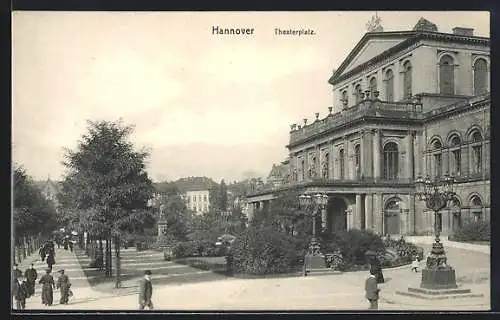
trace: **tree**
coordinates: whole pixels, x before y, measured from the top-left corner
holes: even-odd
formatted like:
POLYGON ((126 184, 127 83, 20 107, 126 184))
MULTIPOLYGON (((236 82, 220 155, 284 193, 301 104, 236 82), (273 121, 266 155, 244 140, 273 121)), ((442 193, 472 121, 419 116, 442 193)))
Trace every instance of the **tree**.
POLYGON ((176 187, 172 186, 162 197, 158 204, 161 206, 164 213, 167 224, 167 233, 177 240, 181 241, 185 241, 188 233, 191 222, 191 213, 187 207, 185 202, 180 195, 176 187))
POLYGON ((116 270, 116 280, 115 287, 121 287, 120 272, 120 242, 122 234, 141 227, 148 216, 153 214, 148 208, 148 200, 152 198, 153 190, 152 182, 145 171, 145 161, 150 154, 145 151, 134 151, 134 147, 129 138, 133 131, 133 127, 125 125, 120 121, 116 122, 106 121, 88 121, 88 131, 78 143, 76 150, 66 149, 64 165, 68 171, 63 184, 64 197, 70 201, 67 205, 78 210, 78 223, 81 227, 94 232, 99 232, 114 240, 115 246, 116 270))
POLYGON ((219 189, 218 207, 220 211, 226 211, 228 206, 228 196, 227 194, 228 190, 224 180, 222 178, 219 189))
POLYGON ((53 230, 57 228, 57 220, 56 209, 52 203, 43 197, 41 191, 37 188, 32 180, 21 166, 15 165, 13 176, 13 222, 14 240, 23 250, 23 257, 25 254, 25 248, 26 242, 31 245, 34 237, 40 233, 45 236, 50 235, 53 230))

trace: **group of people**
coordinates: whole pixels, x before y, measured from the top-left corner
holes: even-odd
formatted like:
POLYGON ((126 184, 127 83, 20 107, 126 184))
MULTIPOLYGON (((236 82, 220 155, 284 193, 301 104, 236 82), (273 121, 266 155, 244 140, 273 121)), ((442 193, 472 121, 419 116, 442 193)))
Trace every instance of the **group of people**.
POLYGON ((55 258, 55 253, 54 242, 50 240, 49 240, 40 248, 39 252, 40 258, 41 256, 42 261, 46 261, 48 268, 48 269, 52 270, 52 266, 56 263, 55 258))
MULTIPOLYGON (((36 282, 38 275, 33 263, 32 263, 30 267, 25 271, 24 276, 21 270, 18 269, 18 265, 14 264, 13 270, 12 291, 16 304, 16 309, 22 310, 25 309, 27 299, 34 296, 36 282)), ((61 294, 60 304, 68 304, 70 295, 72 296, 70 280, 63 269, 58 271, 59 275, 56 284, 51 274, 52 269, 46 269, 46 273, 39 279, 38 283, 42 285, 42 295, 41 293, 42 304, 46 306, 51 306, 53 303, 53 289, 59 289, 61 294)))
POLYGON ((61 246, 62 245, 65 250, 69 250, 68 249, 72 252, 73 252, 74 242, 68 237, 70 236, 66 236, 63 238, 56 238, 56 243, 59 249, 61 246))

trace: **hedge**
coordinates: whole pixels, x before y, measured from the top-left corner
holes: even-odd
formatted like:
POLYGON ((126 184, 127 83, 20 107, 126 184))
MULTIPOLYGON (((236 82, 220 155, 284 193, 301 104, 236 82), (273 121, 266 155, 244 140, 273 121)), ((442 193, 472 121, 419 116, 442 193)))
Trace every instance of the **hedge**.
POLYGON ((215 244, 208 240, 206 241, 191 241, 179 242, 173 246, 172 253, 173 257, 178 258, 194 257, 203 256, 217 256, 219 252, 215 244))
POLYGON ((490 221, 476 221, 474 222, 470 222, 465 224, 456 231, 450 238, 450 240, 461 241, 490 241, 490 236, 491 232, 490 221))
POLYGON ((298 266, 302 266, 304 253, 303 248, 303 242, 295 239, 281 232, 276 231, 271 227, 266 227, 252 226, 240 233, 233 243, 226 259, 229 269, 236 274, 241 273, 253 275, 257 275, 287 273, 296 270, 298 266))
POLYGON ((336 253, 336 257, 341 256, 341 262, 336 262, 335 265, 344 270, 353 268, 354 265, 363 265, 367 264, 366 251, 383 252, 384 250, 384 245, 380 236, 368 230, 351 229, 347 231, 341 231, 331 234, 322 234, 322 251, 329 256, 334 253, 336 253))

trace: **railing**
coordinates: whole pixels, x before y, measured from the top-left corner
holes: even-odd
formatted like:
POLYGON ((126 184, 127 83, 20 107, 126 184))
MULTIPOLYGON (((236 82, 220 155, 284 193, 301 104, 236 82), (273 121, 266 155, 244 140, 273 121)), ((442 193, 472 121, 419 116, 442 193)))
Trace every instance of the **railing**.
POLYGON ((377 100, 366 100, 353 107, 337 113, 328 115, 328 116, 322 119, 316 119, 314 122, 299 129, 295 129, 290 132, 290 143, 294 143, 320 134, 327 131, 354 121, 368 116, 372 117, 383 118, 417 119, 421 118, 422 110, 421 105, 417 104, 392 102, 388 102, 377 100))
POLYGON ((358 187, 364 187, 377 186, 381 187, 394 186, 407 186, 412 187, 414 183, 414 178, 403 178, 391 179, 381 178, 343 179, 310 178, 300 181, 290 182, 257 190, 255 190, 246 196, 249 197, 293 188, 308 187, 326 187, 335 186, 358 187))

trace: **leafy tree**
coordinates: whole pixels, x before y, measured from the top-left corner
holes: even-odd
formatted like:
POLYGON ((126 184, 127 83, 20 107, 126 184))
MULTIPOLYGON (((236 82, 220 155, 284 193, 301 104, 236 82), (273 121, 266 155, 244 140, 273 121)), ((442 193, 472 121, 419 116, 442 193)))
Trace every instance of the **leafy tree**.
POLYGON ((71 200, 64 203, 70 208, 78 210, 78 224, 83 228, 97 233, 100 232, 114 239, 116 264, 116 287, 121 287, 120 272, 120 238, 124 233, 141 227, 148 216, 152 215, 152 210, 148 210, 148 200, 152 198, 153 188, 152 183, 145 171, 145 161, 150 154, 145 151, 136 152, 129 138, 133 131, 133 127, 125 125, 120 121, 116 122, 104 121, 88 121, 88 131, 79 142, 76 150, 66 150, 64 164, 68 171, 63 184, 64 199, 71 200))
POLYGON ((17 244, 24 248, 26 238, 32 239, 40 233, 43 235, 50 235, 53 230, 57 228, 57 220, 56 209, 53 203, 44 198, 40 190, 36 186, 32 180, 21 166, 15 165, 13 176, 13 224, 14 238, 17 244))
POLYGON ((219 210, 224 211, 226 211, 228 206, 228 198, 227 193, 228 191, 227 186, 224 181, 225 180, 221 180, 220 187, 219 185, 220 190, 219 191, 218 206, 219 210))
POLYGON ((188 233, 191 222, 191 217, 192 215, 185 202, 180 195, 175 185, 172 185, 162 197, 159 203, 167 223, 167 233, 172 236, 177 240, 181 241, 185 241, 188 233))

